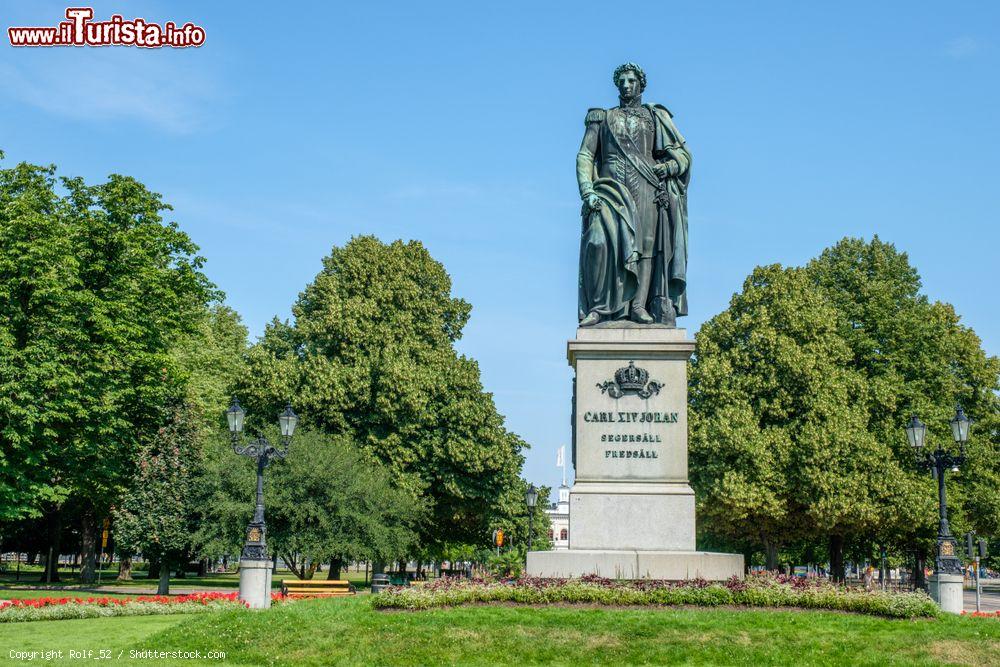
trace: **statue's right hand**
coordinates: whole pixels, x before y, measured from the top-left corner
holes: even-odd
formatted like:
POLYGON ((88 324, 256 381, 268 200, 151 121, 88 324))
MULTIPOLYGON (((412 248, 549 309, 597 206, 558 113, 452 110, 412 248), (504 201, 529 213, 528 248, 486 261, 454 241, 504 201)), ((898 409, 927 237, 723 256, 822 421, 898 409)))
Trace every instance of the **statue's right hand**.
POLYGON ((598 195, 594 193, 589 193, 586 198, 586 203, 589 209, 594 210, 598 210, 603 206, 602 201, 598 195))

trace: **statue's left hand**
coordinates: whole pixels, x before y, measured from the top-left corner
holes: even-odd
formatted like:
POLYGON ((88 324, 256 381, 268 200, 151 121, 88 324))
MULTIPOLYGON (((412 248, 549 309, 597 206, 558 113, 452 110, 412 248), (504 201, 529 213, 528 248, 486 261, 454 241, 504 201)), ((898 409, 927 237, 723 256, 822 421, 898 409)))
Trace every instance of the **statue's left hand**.
POLYGON ((657 176, 661 179, 676 175, 678 171, 679 167, 678 163, 674 160, 668 160, 668 161, 654 164, 654 170, 657 176))

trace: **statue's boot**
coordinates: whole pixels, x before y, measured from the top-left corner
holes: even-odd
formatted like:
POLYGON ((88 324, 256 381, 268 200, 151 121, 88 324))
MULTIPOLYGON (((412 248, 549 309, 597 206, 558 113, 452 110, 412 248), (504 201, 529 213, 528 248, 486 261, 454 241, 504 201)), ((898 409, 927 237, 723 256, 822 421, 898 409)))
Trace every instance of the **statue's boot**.
POLYGON ((638 281, 636 293, 631 303, 630 318, 637 323, 646 324, 650 324, 654 322, 654 318, 648 314, 645 306, 649 291, 652 273, 652 262, 650 258, 644 258, 639 261, 638 281))
POLYGON ((600 322, 602 316, 596 311, 591 311, 584 319, 579 322, 579 327, 585 327, 594 325, 600 322))
POLYGON ((659 320, 661 323, 670 327, 676 327, 676 310, 671 299, 665 297, 660 299, 660 303, 654 312, 659 311, 659 320))

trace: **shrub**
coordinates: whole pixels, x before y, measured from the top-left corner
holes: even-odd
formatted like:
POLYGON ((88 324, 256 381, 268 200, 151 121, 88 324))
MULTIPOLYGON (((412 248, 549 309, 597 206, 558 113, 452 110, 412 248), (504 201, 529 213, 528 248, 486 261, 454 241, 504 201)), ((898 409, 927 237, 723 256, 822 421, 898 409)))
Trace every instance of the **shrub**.
POLYGON ((650 580, 619 581, 592 576, 575 579, 549 579, 529 578, 486 580, 442 579, 420 588, 390 588, 374 597, 371 604, 377 609, 401 609, 416 610, 479 603, 550 604, 555 603, 594 604, 613 606, 669 606, 686 605, 710 607, 725 605, 739 605, 753 607, 785 607, 845 611, 895 618, 935 617, 940 613, 934 602, 924 592, 900 593, 852 589, 821 580, 792 577, 764 573, 752 575, 743 580, 735 578, 723 583, 700 580, 677 582, 650 580))

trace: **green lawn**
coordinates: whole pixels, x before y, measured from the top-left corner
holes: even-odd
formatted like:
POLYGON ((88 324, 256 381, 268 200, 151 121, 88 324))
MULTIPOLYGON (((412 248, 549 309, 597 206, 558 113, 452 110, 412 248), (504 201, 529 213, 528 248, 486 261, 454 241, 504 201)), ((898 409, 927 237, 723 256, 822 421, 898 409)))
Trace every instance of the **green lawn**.
POLYGON ((129 650, 149 647, 147 640, 159 633, 193 618, 179 615, 161 616, 119 617, 96 619, 86 619, 0 624, 0 663, 45 664, 49 662, 38 658, 29 662, 10 657, 10 651, 37 652, 61 650, 65 653, 63 662, 82 662, 78 659, 70 659, 69 651, 93 651, 96 657, 101 650, 110 650, 116 658, 120 650, 124 652, 123 659, 114 662, 131 662, 126 660, 129 650))
MULTIPOLYGON (((193 616, 117 618, 0 625, 0 661, 7 658, 9 649, 120 650, 126 663, 130 649, 224 651, 227 664, 472 664, 581 663, 865 665, 1000 664, 1000 620, 949 617, 941 620, 902 621, 823 612, 660 609, 651 610, 578 608, 472 607, 421 612, 375 612, 362 595, 353 599, 301 601, 265 612, 236 611, 193 616)), ((190 660, 172 664, 199 664, 190 660)))

